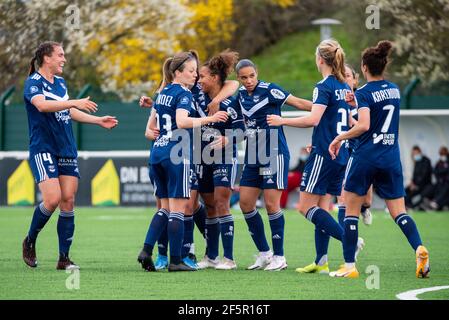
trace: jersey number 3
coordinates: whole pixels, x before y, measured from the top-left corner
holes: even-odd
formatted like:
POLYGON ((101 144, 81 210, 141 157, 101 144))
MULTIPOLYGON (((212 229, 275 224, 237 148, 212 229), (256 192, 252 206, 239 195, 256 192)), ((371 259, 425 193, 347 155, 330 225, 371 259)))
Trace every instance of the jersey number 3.
MULTIPOLYGON (((172 137, 172 133, 171 128, 172 130, 172 125, 171 116, 168 114, 163 114, 162 117, 165 121, 166 122, 163 126, 167 133, 166 135, 169 139, 170 138, 172 137)), ((159 130, 161 130, 160 120, 159 118, 159 114, 156 114, 157 124, 159 130)))

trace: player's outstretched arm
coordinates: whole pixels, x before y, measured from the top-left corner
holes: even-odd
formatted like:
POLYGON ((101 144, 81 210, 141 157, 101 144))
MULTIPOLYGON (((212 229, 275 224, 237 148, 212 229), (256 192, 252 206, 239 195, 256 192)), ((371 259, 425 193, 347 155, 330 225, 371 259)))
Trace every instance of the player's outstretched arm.
POLYGON ((196 118, 189 117, 188 112, 183 109, 177 109, 176 112, 176 119, 177 127, 181 129, 185 129, 197 127, 208 124, 216 122, 226 122, 228 118, 227 112, 223 111, 220 111, 211 116, 196 118))
POLYGON ((98 125, 106 129, 111 129, 118 125, 118 120, 113 116, 104 116, 100 117, 91 115, 81 111, 74 108, 72 108, 71 110, 70 108, 71 118, 74 120, 78 122, 98 125))
POLYGON ((83 99, 60 101, 46 100, 43 95, 39 95, 32 99, 32 104, 41 112, 55 112, 62 111, 68 109, 74 108, 85 111, 90 113, 92 112, 96 112, 98 108, 97 104, 95 102, 91 101, 89 97, 83 99))
POLYGON ((299 98, 295 96, 292 95, 288 95, 290 96, 286 99, 286 104, 287 104, 294 107, 299 110, 310 111, 312 110, 312 105, 313 105, 312 101, 307 100, 305 99, 299 98))
POLYGON ((215 98, 211 101, 207 107, 208 114, 211 115, 215 114, 219 109, 219 106, 222 101, 234 95, 234 93, 238 90, 239 86, 239 82, 234 80, 226 80, 223 87, 222 88, 215 98))
POLYGON ((284 118, 280 116, 276 115, 267 115, 267 121, 270 126, 280 126, 285 125, 289 126, 302 128, 313 127, 318 125, 325 110, 327 106, 317 105, 313 105, 311 113, 306 116, 301 117, 289 118, 284 118))

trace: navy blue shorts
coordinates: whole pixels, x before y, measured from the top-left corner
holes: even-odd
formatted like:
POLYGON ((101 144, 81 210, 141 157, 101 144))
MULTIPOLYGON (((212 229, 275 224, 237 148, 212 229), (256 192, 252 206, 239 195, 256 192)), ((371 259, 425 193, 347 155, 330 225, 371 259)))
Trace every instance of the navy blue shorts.
POLYGON ((186 160, 179 164, 173 164, 169 158, 159 163, 155 164, 150 164, 150 176, 153 180, 156 196, 161 199, 166 198, 190 198, 190 168, 191 170, 190 162, 186 160))
POLYGON ((238 164, 237 159, 233 159, 231 164, 219 164, 201 165, 197 166, 197 169, 195 175, 198 182, 198 188, 197 190, 201 193, 213 193, 215 187, 224 187, 233 189, 235 184, 236 177, 238 169, 238 164))
POLYGON ((287 188, 288 180, 289 161, 289 157, 285 157, 284 155, 278 155, 276 159, 275 169, 271 168, 269 164, 265 165, 244 165, 242 176, 240 182, 240 186, 253 187, 261 189, 274 189, 283 190, 287 188))
POLYGON ((329 194, 340 197, 344 178, 346 166, 340 164, 333 160, 325 158, 317 153, 312 153, 309 157, 305 165, 300 186, 300 191, 318 195, 324 195, 329 194))
POLYGON ((49 153, 38 153, 36 154, 30 154, 29 160, 30 166, 36 182, 39 183, 45 180, 52 178, 57 178, 62 175, 69 176, 80 177, 77 159, 69 158, 61 158, 56 156, 49 153))
POLYGON ((379 167, 358 156, 356 157, 351 157, 348 163, 347 175, 344 190, 355 193, 361 196, 366 195, 372 183, 379 196, 384 199, 397 199, 405 196, 405 192, 403 182, 402 166, 400 161, 395 161, 392 163, 387 163, 388 166, 379 167))

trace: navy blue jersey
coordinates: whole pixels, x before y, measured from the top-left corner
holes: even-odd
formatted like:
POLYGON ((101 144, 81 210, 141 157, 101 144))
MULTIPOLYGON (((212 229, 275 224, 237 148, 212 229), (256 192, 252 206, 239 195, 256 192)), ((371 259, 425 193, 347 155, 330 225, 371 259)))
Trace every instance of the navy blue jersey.
POLYGON ((267 122, 267 115, 281 115, 281 108, 284 104, 290 94, 275 84, 259 81, 255 89, 251 94, 242 86, 239 91, 238 95, 239 101, 245 121, 246 127, 246 134, 248 138, 246 145, 245 162, 246 165, 250 164, 261 165, 260 160, 264 157, 269 157, 282 155, 286 158, 290 157, 287 143, 284 132, 282 127, 270 127, 267 122), (248 158, 249 154, 248 150, 253 150, 256 141, 256 137, 260 139, 262 131, 266 137, 266 143, 255 149, 257 154, 256 159, 248 158), (271 150, 270 145, 270 129, 276 130, 278 142, 277 150, 271 150))
MULTIPOLYGON (((239 105, 237 99, 233 97, 229 97, 221 102, 219 105, 219 111, 224 111, 228 113, 228 121, 212 123, 201 127, 202 139, 202 150, 209 144, 212 142, 217 135, 225 136, 228 130, 240 129, 243 133, 245 131, 245 127, 242 113, 239 105)), ((207 107, 212 100, 209 95, 202 92, 198 95, 197 104, 197 111, 200 117, 207 117, 207 107)), ((236 157, 237 149, 235 138, 232 144, 233 150, 233 157, 236 157)), ((225 163, 225 153, 222 149, 222 163, 225 163)), ((228 158, 227 163, 232 160, 228 158)))
POLYGON ((396 161, 400 161, 400 156, 398 139, 400 108, 400 90, 395 84, 384 80, 369 82, 365 85, 356 91, 355 96, 358 109, 367 108, 370 110, 370 127, 368 131, 362 134, 359 138, 359 145, 356 150, 355 154, 365 156, 370 159, 374 163, 382 167, 389 163, 396 161))
POLYGON ((38 96, 44 96, 46 100, 61 101, 65 101, 69 100, 67 89, 64 79, 60 77, 54 77, 54 83, 48 81, 41 75, 37 71, 26 79, 24 87, 24 99, 28 116, 28 120, 30 140, 29 147, 31 154, 47 152, 53 155, 64 158, 77 158, 77 151, 71 121, 70 109, 57 112, 41 112, 32 104, 32 100, 38 96))
MULTIPOLYGON (((317 83, 313 92, 313 105, 321 105, 326 108, 318 125, 313 129, 312 142, 313 151, 325 158, 331 159, 328 149, 331 142, 340 134, 348 131, 349 116, 350 108, 345 99, 346 93, 351 91, 348 85, 337 80, 334 75, 330 75, 321 81, 317 83)), ((340 164, 346 164, 349 156, 348 151, 348 142, 344 142, 335 161, 340 164)))
POLYGON ((154 143, 150 157, 150 164, 160 163, 162 160, 169 159, 171 150, 181 139, 172 139, 173 133, 177 131, 178 129, 176 122, 176 113, 177 109, 181 109, 186 110, 190 116, 193 106, 193 98, 190 90, 178 84, 168 84, 159 94, 155 103, 156 117, 158 126, 160 133, 154 143))

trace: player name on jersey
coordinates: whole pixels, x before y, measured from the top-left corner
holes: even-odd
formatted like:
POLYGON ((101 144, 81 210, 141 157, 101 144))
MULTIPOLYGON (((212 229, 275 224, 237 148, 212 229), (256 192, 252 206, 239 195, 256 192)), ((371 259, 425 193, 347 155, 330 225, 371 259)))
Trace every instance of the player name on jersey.
POLYGON ((373 92, 372 91, 372 96, 374 100, 375 103, 383 101, 390 99, 400 99, 400 93, 399 89, 395 88, 388 88, 390 89, 381 90, 373 92))

